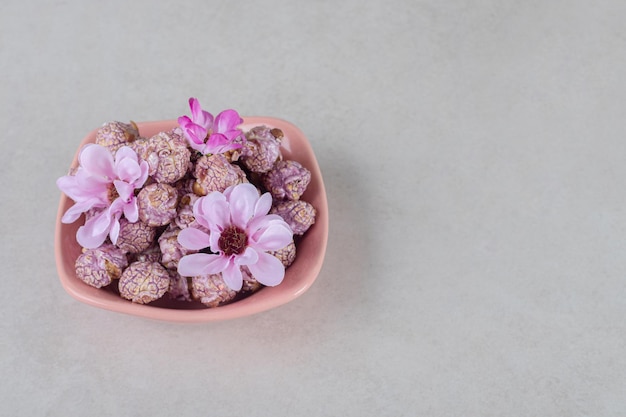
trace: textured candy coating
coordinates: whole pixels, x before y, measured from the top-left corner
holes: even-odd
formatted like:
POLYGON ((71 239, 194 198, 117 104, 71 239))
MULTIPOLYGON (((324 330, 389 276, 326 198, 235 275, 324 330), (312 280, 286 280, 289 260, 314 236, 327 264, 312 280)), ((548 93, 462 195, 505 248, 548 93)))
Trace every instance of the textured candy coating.
POLYGON ((296 257, 296 246, 294 240, 290 244, 283 248, 275 251, 268 251, 268 253, 278 258, 285 267, 289 267, 294 261, 296 257))
POLYGON ((301 235, 305 233, 315 221, 316 211, 314 207, 308 202, 301 200, 287 200, 278 202, 271 208, 270 213, 280 215, 291 228, 294 234, 301 235))
POLYGON ((273 168, 264 175, 262 180, 265 187, 272 195, 275 200, 298 200, 306 189, 311 179, 310 171, 296 161, 290 160, 282 160, 276 162, 273 168))
POLYGON ((208 234, 208 230, 197 222, 195 216, 193 212, 193 204, 201 197, 193 193, 189 193, 182 196, 179 203, 177 215, 171 224, 174 224, 181 229, 189 227, 197 228, 204 231, 208 234))
POLYGON ((156 229, 139 220, 133 223, 129 222, 125 217, 119 219, 120 225, 120 229, 118 238, 116 242, 116 246, 125 252, 136 253, 142 252, 150 247, 155 239, 156 229))
POLYGON ((122 297, 136 303, 142 304, 146 304, 162 297, 168 289, 170 284, 170 276, 166 269, 158 262, 143 262, 139 261, 131 264, 122 274, 119 281, 119 290, 122 297))
POLYGON ((178 265, 179 260, 184 256, 191 253, 197 252, 195 251, 187 249, 178 242, 178 235, 181 229, 171 224, 161 235, 158 239, 159 246, 161 251, 161 262, 167 269, 176 269, 178 265))
MULTIPOLYGON (((246 133, 247 140, 243 148, 240 159, 246 168, 253 172, 260 173, 264 173, 270 170, 278 159, 282 156, 280 150, 280 140, 275 137, 272 131, 277 129, 271 129, 265 126, 256 126, 246 133)), ((282 138, 282 132, 278 130, 281 134, 282 138)))
POLYGON ((154 183, 146 186, 140 191, 137 197, 139 212, 139 219, 152 227, 168 225, 177 214, 178 194, 175 188, 170 185, 162 183, 154 183))
POLYGON ((193 193, 193 186, 195 182, 195 178, 194 178, 187 176, 173 184, 173 185, 177 190, 180 196, 187 195, 185 194, 193 193))
POLYGON ((194 175, 196 179, 193 188, 194 193, 202 196, 214 191, 222 192, 230 186, 239 184, 247 181, 245 174, 241 168, 229 162, 227 158, 221 154, 214 154, 209 156, 205 155, 199 158, 196 162, 194 170, 194 175))
POLYGON ((159 246, 157 242, 153 241, 150 247, 140 252, 135 254, 131 253, 128 256, 130 262, 140 261, 147 262, 161 262, 161 251, 159 246))
POLYGON ((243 278, 243 283, 241 291, 242 293, 247 294, 257 291, 264 286, 257 281, 252 274, 247 266, 241 266, 241 270, 243 278))
POLYGON ((151 150, 149 138, 140 138, 128 144, 129 147, 134 150, 137 155, 142 161, 146 161, 148 164, 148 174, 153 175, 155 171, 156 166, 158 162, 153 159, 151 161, 152 150, 151 150))
POLYGON ((123 251, 111 244, 106 244, 94 249, 85 249, 83 253, 78 257, 75 263, 75 268, 77 277, 89 285, 98 288, 109 285, 115 279, 120 278, 124 269, 128 264, 126 256, 123 251))
POLYGON ((187 278, 182 276, 176 271, 172 270, 168 270, 170 277, 170 284, 169 289, 167 292, 170 298, 180 301, 192 301, 191 295, 189 289, 189 283, 187 278))
POLYGON ((130 144, 139 138, 139 132, 136 124, 132 121, 128 124, 117 121, 114 121, 103 124, 96 132, 95 139, 95 143, 106 147, 113 153, 122 146, 130 144))
POLYGON ((191 167, 190 156, 191 154, 184 140, 180 134, 180 129, 174 129, 173 131, 167 132, 161 132, 149 138, 138 141, 132 146, 140 158, 148 163, 149 169, 149 174, 155 182, 171 184, 183 178, 191 167))
POLYGON ((193 277, 191 281, 191 293, 192 297, 208 307, 216 307, 226 303, 234 299, 237 293, 229 288, 224 281, 221 274, 210 274, 201 276, 193 277))

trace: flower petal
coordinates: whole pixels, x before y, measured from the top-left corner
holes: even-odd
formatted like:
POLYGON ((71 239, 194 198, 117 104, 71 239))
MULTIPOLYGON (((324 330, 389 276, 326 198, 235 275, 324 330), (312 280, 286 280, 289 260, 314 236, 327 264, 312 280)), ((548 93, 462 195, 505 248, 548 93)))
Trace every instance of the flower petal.
POLYGON ((277 222, 284 222, 284 219, 280 216, 276 214, 267 214, 269 215, 255 217, 249 222, 247 230, 252 234, 259 230, 267 227, 271 224, 277 222))
POLYGON ((106 219, 106 210, 100 214, 105 214, 102 216, 95 216, 89 220, 77 230, 76 238, 78 243, 83 247, 90 249, 99 247, 105 240, 110 230, 111 222, 102 222, 100 218, 106 219), (102 227, 103 223, 105 227, 102 227))
POLYGON ((106 231, 107 235, 110 229, 112 221, 112 217, 110 213, 110 208, 102 211, 96 214, 88 220, 85 224, 85 226, 88 226, 88 231, 94 235, 99 235, 106 231))
POLYGON ((115 217, 114 216, 111 226, 111 228, 109 232, 109 236, 111 240, 112 243, 116 245, 118 237, 119 236, 120 228, 119 218, 115 217))
POLYGON ((189 98, 189 104, 192 115, 192 119, 194 123, 202 127, 206 130, 210 129, 213 123, 213 118, 212 114, 208 112, 203 110, 199 102, 196 98, 189 98))
POLYGON ((116 173, 118 178, 126 182, 131 183, 138 179, 142 175, 142 171, 140 166, 137 161, 130 158, 124 158, 116 163, 116 173))
POLYGON ((67 175, 61 177, 57 179, 56 184, 59 189, 65 194, 73 200, 76 201, 82 199, 79 197, 83 191, 81 187, 78 186, 76 175, 67 175))
POLYGON ((107 211, 109 212, 109 216, 115 216, 115 215, 123 213, 126 204, 127 204, 122 198, 118 197, 111 204, 108 208, 107 211))
POLYGON ((259 238, 265 231, 268 227, 272 227, 272 225, 277 224, 285 226, 291 230, 287 223, 285 222, 283 218, 276 214, 268 214, 270 215, 255 217, 250 221, 246 230, 252 242, 256 242, 259 238))
POLYGON ((235 257, 234 262, 238 265, 248 265, 256 263, 258 260, 259 254, 255 249, 251 247, 247 247, 244 253, 235 257))
POLYGON ((268 227, 261 229, 250 238, 252 240, 251 245, 263 251, 269 251, 282 249, 290 243, 293 239, 293 233, 290 227, 285 222, 273 222, 268 227))
POLYGON ((283 281, 285 273, 285 268, 279 259, 267 253, 259 253, 259 260, 254 264, 248 265, 249 270, 257 281, 266 286, 275 286, 279 284, 283 281))
POLYGON ((219 244, 219 240, 221 236, 221 231, 219 230, 214 229, 214 230, 210 232, 210 248, 212 252, 217 253, 221 252, 221 250, 219 244))
POLYGON ((249 183, 242 183, 234 187, 230 193, 229 200, 231 219, 233 223, 244 230, 254 214, 256 204, 259 198, 259 194, 257 188, 253 185, 249 183))
POLYGON ((177 238, 179 243, 184 247, 188 249, 195 250, 200 250, 210 246, 209 238, 209 234, 208 234, 198 229, 192 227, 188 227, 180 231, 177 238))
POLYGON ((220 133, 224 133, 234 129, 243 122, 243 121, 239 115, 236 111, 232 109, 228 109, 221 112, 215 117, 214 128, 215 132, 220 133))
POLYGON ((132 196, 131 201, 125 204, 123 210, 124 215, 127 220, 131 223, 133 223, 137 222, 138 218, 138 204, 136 198, 137 197, 132 196))
POLYGON ((187 116, 186 115, 178 118, 177 121, 181 128, 185 131, 186 127, 193 123, 191 119, 187 116))
POLYGON ((111 152, 103 146, 95 144, 89 144, 84 147, 79 156, 80 165, 91 174, 99 177, 108 179, 110 181, 115 180, 114 161, 111 152))
POLYGON ((98 199, 91 199, 78 202, 68 209, 64 214, 61 221, 67 224, 72 223, 78 219, 82 213, 83 213, 98 205, 99 201, 98 199))
POLYGON ((89 249, 97 248, 103 244, 108 234, 108 231, 103 232, 98 234, 94 234, 83 225, 77 231, 76 238, 78 243, 83 247, 89 249))
POLYGON ((228 203, 222 193, 218 192, 212 192, 207 195, 198 199, 194 204, 193 209, 194 215, 196 219, 200 218, 203 220, 198 220, 200 224, 212 230, 222 230, 230 224, 230 211, 228 203))
POLYGON ((267 215, 271 208, 272 202, 272 195, 268 192, 262 195, 258 200, 254 208, 254 213, 253 215, 255 218, 267 215))
POLYGON ((190 109, 192 114, 192 118, 196 118, 202 110, 198 99, 194 97, 190 97, 188 101, 190 109))
POLYGON ((211 254, 197 253, 183 256, 178 263, 178 271, 180 275, 190 277, 218 273, 225 269, 228 264, 228 258, 219 255, 211 254))
POLYGON ((232 191, 235 187, 235 185, 232 185, 228 187, 221 193, 225 196, 226 200, 229 200, 232 191))
POLYGON ((184 132, 187 139, 187 142, 190 147, 194 150, 203 154, 205 154, 205 150, 206 146, 204 143, 197 143, 193 140, 190 137, 187 133, 189 131, 185 130, 184 132))
POLYGON ((206 137, 208 133, 207 129, 206 129, 199 125, 196 124, 192 124, 187 127, 187 130, 191 138, 195 143, 200 144, 204 144, 206 137))
POLYGON ((80 189, 81 196, 88 196, 103 195, 107 193, 109 184, 111 184, 115 178, 101 177, 93 175, 83 169, 80 169, 76 174, 76 184, 80 189))
POLYGON ((133 149, 128 146, 121 146, 115 153, 115 163, 117 164, 124 160, 129 160, 138 163, 138 157, 136 153, 133 149))
POLYGON ((141 172, 140 176, 133 182, 134 188, 138 188, 142 187, 145 183, 148 177, 149 173, 149 165, 147 161, 142 161, 140 164, 140 168, 141 172))
POLYGON ((228 146, 230 142, 227 137, 222 134, 218 133, 214 133, 209 136, 206 144, 206 148, 207 148, 205 153, 211 153, 215 154, 218 153, 222 153, 228 150, 228 146))
POLYGON ((132 196, 134 196, 134 187, 130 184, 124 181, 120 180, 115 180, 114 183, 115 188, 119 196, 125 203, 129 201, 132 196))
POLYGON ((222 272, 222 277, 227 286, 233 290, 233 291, 237 291, 241 290, 243 283, 243 276, 241 271, 240 266, 230 261, 227 266, 222 272))

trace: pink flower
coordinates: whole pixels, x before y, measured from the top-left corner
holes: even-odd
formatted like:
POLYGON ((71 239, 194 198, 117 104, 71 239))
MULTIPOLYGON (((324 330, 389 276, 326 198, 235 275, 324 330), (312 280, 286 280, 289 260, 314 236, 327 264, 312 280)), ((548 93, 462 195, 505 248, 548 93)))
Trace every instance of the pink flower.
POLYGON ((225 110, 220 113, 214 118, 211 114, 202 109, 199 102, 196 98, 190 98, 189 103, 191 111, 191 118, 185 115, 178 118, 178 122, 190 146, 203 154, 209 154, 224 153, 230 150, 241 148, 246 136, 237 128, 243 121, 239 115, 235 110, 225 110))
POLYGON ((79 154, 79 166, 75 174, 61 177, 57 181, 57 187, 76 203, 68 209, 62 218, 62 223, 71 223, 78 219, 82 213, 96 208, 95 212, 77 232, 77 240, 80 245, 86 248, 96 248, 100 246, 109 234, 113 243, 116 243, 120 227, 119 220, 122 214, 132 223, 136 222, 138 218, 138 208, 134 191, 145 183, 148 176, 148 166, 147 162, 139 160, 135 152, 127 146, 122 147, 115 153, 115 159, 107 148, 96 144, 86 144, 79 154))
POLYGON ((212 115, 201 108, 199 101, 195 98, 190 98, 189 101, 192 117, 190 118, 186 115, 178 118, 178 122, 183 130, 185 136, 188 140, 191 147, 196 150, 202 152, 206 145, 205 140, 213 124, 214 119, 212 115))
POLYGON ((281 261, 266 252, 284 248, 292 241, 293 232, 284 220, 278 215, 268 215, 272 202, 271 194, 266 193, 261 196, 254 185, 246 183, 228 187, 223 193, 213 192, 197 200, 192 210, 198 223, 209 230, 208 234, 201 230, 194 228, 183 229, 178 236, 179 243, 184 247, 191 250, 211 249, 212 254, 198 253, 187 255, 181 258, 178 265, 178 272, 183 276, 197 276, 221 273, 226 284, 235 291, 240 291, 243 279, 240 267, 246 265, 254 277, 261 283, 268 286, 280 285, 284 277, 285 270, 281 261))

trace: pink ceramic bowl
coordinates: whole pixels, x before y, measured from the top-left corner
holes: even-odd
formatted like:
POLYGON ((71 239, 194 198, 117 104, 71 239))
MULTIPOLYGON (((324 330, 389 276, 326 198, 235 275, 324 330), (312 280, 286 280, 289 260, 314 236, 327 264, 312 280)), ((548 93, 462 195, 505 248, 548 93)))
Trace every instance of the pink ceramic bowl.
MULTIPOLYGON (((266 287, 246 298, 227 305, 214 308, 207 308, 197 302, 189 303, 166 300, 167 296, 149 305, 136 304, 122 298, 111 289, 97 289, 89 286, 76 277, 74 264, 82 249, 75 239, 77 229, 83 223, 80 219, 72 224, 61 224, 61 217, 74 202, 63 194, 60 200, 56 222, 55 239, 55 252, 57 268, 62 285, 68 293, 79 301, 101 308, 148 318, 177 322, 206 322, 237 318, 261 312, 284 304, 303 294, 315 281, 323 263, 328 237, 328 205, 322 176, 312 148, 304 135, 297 127, 283 120, 265 117, 249 117, 244 119, 243 129, 247 130, 258 125, 264 125, 281 129, 285 136, 282 142, 282 152, 285 158, 296 160, 311 171, 311 182, 302 198, 312 204, 317 210, 316 222, 297 243, 297 256, 295 262, 288 268, 283 282, 275 287, 266 287)), ((176 120, 137 123, 142 137, 149 137, 159 132, 168 130, 176 126, 176 120)), ((85 143, 95 142, 95 129, 81 142, 71 166, 76 166, 78 152, 85 143)))

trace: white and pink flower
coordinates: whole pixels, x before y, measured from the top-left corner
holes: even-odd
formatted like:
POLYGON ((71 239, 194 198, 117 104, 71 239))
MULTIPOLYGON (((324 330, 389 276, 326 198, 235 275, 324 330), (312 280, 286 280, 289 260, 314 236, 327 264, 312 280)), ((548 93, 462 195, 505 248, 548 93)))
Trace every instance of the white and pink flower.
POLYGON ((213 192, 197 200, 194 205, 193 210, 197 222, 207 229, 210 233, 194 228, 183 229, 178 236, 179 243, 186 248, 192 250, 201 250, 209 248, 212 253, 198 253, 187 255, 181 258, 178 265, 178 272, 183 276, 197 276, 221 273, 224 280, 231 289, 237 291, 241 289, 243 281, 241 266, 247 266, 254 277, 262 284, 269 286, 275 286, 281 283, 285 274, 285 269, 281 261, 266 252, 282 249, 293 240, 293 232, 286 222, 278 215, 268 214, 272 204, 272 199, 269 193, 261 195, 254 185, 246 183, 228 187, 223 193, 213 192))
POLYGON ((81 214, 91 210, 95 213, 77 230, 77 240, 80 245, 86 248, 97 248, 110 236, 112 243, 116 243, 120 228, 119 220, 123 214, 132 224, 138 220, 138 208, 136 198, 134 194, 135 189, 142 187, 148 177, 148 162, 140 161, 135 151, 126 146, 119 148, 114 157, 108 149, 100 145, 94 144, 88 144, 83 147, 78 157, 79 165, 74 175, 66 175, 57 180, 57 187, 76 203, 69 208, 62 218, 62 223, 71 223, 77 220, 81 214))

